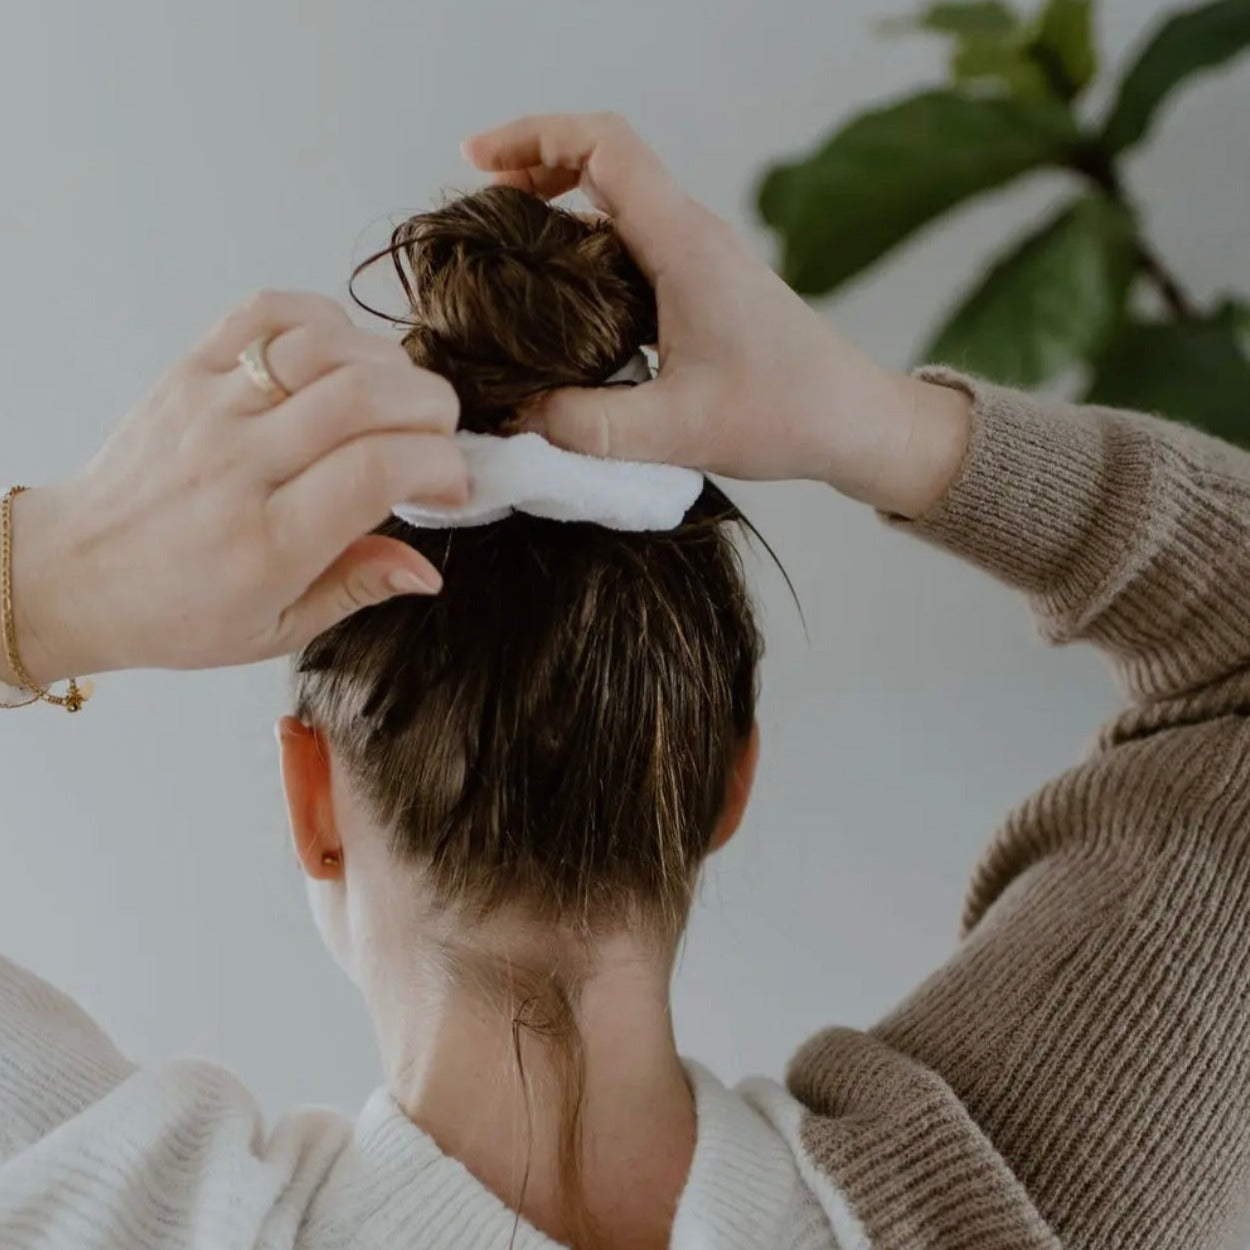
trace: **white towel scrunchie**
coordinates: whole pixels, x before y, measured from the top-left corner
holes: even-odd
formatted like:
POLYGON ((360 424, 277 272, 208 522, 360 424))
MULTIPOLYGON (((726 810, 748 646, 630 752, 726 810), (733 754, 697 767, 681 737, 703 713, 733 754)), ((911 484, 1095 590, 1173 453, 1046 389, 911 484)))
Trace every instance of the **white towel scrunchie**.
MULTIPOLYGON (((398 503, 393 509, 394 515, 417 528, 452 528, 490 524, 516 511, 553 520, 594 523, 614 530, 632 532, 663 531, 675 529, 703 490, 704 476, 695 470, 664 464, 645 464, 592 457, 557 448, 535 433, 507 437, 460 432, 453 437, 466 459, 471 485, 470 501, 458 508, 398 503)), ((602 385, 638 384, 651 380, 650 365, 644 353, 638 352, 602 385)))

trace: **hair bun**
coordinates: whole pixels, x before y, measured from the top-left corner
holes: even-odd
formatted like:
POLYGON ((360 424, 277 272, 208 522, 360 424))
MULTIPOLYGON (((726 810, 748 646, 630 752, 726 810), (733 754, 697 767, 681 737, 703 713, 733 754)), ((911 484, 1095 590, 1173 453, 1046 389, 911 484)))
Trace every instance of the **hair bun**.
POLYGON ((506 428, 524 402, 540 392, 564 385, 597 385, 642 345, 654 343, 657 332, 654 293, 626 251, 611 222, 588 222, 516 188, 489 187, 408 219, 394 232, 391 249, 413 311, 403 343, 414 362, 449 378, 461 401, 461 428, 494 433, 506 428))

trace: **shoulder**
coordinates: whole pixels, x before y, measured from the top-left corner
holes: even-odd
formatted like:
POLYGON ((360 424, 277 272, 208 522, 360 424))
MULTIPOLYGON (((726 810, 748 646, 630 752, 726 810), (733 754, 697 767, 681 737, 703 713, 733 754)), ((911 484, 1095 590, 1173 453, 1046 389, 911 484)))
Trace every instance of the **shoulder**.
POLYGON ((307 1206, 353 1135, 351 1122, 336 1112, 314 1108, 293 1112, 268 1127, 255 1097, 232 1072, 197 1058, 140 1067, 126 1060, 86 1011, 42 979, 0 956, 0 1245, 35 1218, 48 1229, 143 1229, 142 1243, 154 1250, 189 1245, 251 1246, 276 1225, 298 1227, 307 1206))
POLYGON ((71 1227, 87 1222, 146 1229, 143 1244, 157 1250, 193 1244, 229 1247, 262 1244, 274 1228, 298 1228, 315 1195, 351 1137, 351 1124, 334 1111, 311 1109, 287 1115, 269 1129, 254 1097, 233 1073, 206 1061, 181 1060, 134 1070, 100 1098, 58 1125, 56 1131, 11 1155, 0 1167, 0 1243, 7 1244, 3 1230, 35 1211, 51 1226, 71 1227), (91 1177, 86 1190, 77 1180, 91 1177))
POLYGON ((847 1246, 866 1247, 900 1227, 912 1230, 915 1245, 932 1250, 954 1250, 967 1244, 967 1228, 985 1226, 1001 1230, 1021 1250, 1056 1250, 1059 1244, 1036 1208, 1026 1188, 941 1073, 879 1034, 833 1027, 813 1037, 791 1061, 788 1082, 793 1093, 765 1094, 761 1100, 793 1145, 803 1171, 847 1246))
POLYGON ((850 1235, 854 1230, 835 1191, 804 1163, 798 1137, 802 1108, 778 1083, 757 1077, 730 1089, 700 1065, 687 1062, 687 1070, 695 1096, 698 1125, 696 1149, 687 1185, 679 1207, 671 1241, 675 1250, 706 1243, 709 1228, 716 1234, 717 1243, 730 1247, 769 1245, 785 1250, 861 1250, 869 1243, 850 1235))
POLYGON ((871 1241, 834 1173, 820 1166, 810 1147, 812 1129, 819 1130, 818 1119, 782 1085, 768 1078, 753 1077, 741 1082, 736 1091, 745 1103, 767 1122, 785 1144, 809 1193, 827 1221, 839 1250, 870 1250, 871 1241))
POLYGON ((0 1161, 44 1137, 59 1125, 86 1110, 127 1079, 135 1070, 90 1016, 75 1001, 33 973, 0 955, 0 1161))

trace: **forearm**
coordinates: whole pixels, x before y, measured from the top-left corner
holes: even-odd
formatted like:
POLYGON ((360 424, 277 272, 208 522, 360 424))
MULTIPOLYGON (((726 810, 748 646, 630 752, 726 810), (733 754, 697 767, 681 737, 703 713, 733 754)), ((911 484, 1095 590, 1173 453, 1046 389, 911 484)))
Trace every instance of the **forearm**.
POLYGON ((949 489, 916 521, 899 523, 1029 594, 1045 635, 1055 643, 1083 639, 1099 645, 1114 661, 1126 686, 1140 698, 1158 698, 1208 685, 1250 660, 1250 601, 1241 589, 1250 584, 1250 455, 1184 427, 1153 418, 1038 399, 935 371, 927 374, 974 397, 968 452, 949 489))

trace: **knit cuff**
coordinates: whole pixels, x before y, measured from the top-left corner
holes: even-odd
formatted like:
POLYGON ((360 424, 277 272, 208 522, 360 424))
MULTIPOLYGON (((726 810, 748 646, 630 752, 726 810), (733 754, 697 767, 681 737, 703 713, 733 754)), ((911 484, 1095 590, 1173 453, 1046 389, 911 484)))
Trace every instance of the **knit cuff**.
POLYGON ((1030 595, 1057 596, 1056 609, 1072 608, 1090 593, 1122 553, 1135 518, 1117 515, 1109 536, 1094 532, 1107 468, 1104 426, 1089 413, 1055 401, 1040 400, 939 367, 919 370, 921 380, 966 392, 973 400, 971 432, 967 452, 957 476, 940 501, 918 520, 887 517, 889 523, 939 545, 1030 595))
POLYGON ((1032 397, 937 367, 919 372, 924 381, 960 389, 974 400, 968 452, 952 486, 933 509, 916 521, 886 518, 892 525, 912 531, 1028 594, 1044 636, 1052 641, 1090 640, 1110 653, 1129 691, 1148 698, 1172 694, 1215 680, 1250 661, 1250 600, 1232 588, 1250 583, 1250 455, 1192 429, 1153 417, 1032 397))

